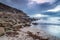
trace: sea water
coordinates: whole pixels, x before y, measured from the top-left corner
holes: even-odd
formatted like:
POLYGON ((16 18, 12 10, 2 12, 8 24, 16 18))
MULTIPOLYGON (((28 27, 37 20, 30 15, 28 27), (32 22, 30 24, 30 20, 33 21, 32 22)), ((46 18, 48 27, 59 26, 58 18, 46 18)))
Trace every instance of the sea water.
POLYGON ((50 34, 52 35, 60 38, 60 24, 56 24, 48 23, 44 23, 39 20, 37 21, 33 21, 39 24, 37 25, 33 25, 33 27, 44 30, 50 34), (41 22, 38 22, 39 21, 41 22))

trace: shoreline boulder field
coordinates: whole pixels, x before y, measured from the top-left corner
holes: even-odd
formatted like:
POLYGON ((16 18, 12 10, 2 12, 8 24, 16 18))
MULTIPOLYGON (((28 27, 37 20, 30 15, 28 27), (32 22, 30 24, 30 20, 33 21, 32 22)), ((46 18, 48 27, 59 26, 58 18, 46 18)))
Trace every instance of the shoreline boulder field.
POLYGON ((27 15, 27 14, 20 10, 13 8, 2 3, 0 3, 0 29, 1 27, 0 31, 3 31, 1 32, 0 33, 11 34, 12 33, 13 34, 14 33, 19 34, 17 33, 15 32, 17 31, 21 28, 28 26, 30 26, 30 25, 32 21, 31 22, 32 19, 28 16, 27 15))

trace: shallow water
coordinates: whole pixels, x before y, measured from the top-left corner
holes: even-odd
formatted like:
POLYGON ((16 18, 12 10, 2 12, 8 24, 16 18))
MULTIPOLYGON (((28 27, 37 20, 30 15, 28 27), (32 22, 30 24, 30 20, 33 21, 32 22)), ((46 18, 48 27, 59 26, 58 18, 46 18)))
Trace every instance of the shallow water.
POLYGON ((40 23, 37 25, 33 25, 33 27, 44 30, 50 34, 52 35, 60 38, 60 25, 58 24, 48 24, 44 23, 40 23))

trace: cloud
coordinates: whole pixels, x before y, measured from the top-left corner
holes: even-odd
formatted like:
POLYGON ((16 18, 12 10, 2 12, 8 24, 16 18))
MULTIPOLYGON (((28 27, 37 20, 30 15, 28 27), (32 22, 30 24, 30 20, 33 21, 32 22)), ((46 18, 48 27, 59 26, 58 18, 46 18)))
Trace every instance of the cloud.
POLYGON ((60 17, 49 17, 48 20, 45 21, 48 23, 60 24, 60 20, 59 22, 60 18, 60 17))
POLYGON ((58 17, 48 17, 48 19, 43 21, 46 23, 56 24, 60 24, 60 20, 59 22, 60 18, 58 17))
POLYGON ((60 24, 60 17, 52 17, 48 16, 46 17, 40 17, 40 20, 36 21, 38 23, 42 23, 53 24, 57 24, 55 25, 60 24))
POLYGON ((35 3, 39 4, 48 2, 51 3, 55 2, 55 0, 30 0, 28 1, 32 4, 35 3))
POLYGON ((32 6, 35 4, 41 4, 48 3, 52 4, 57 0, 28 0, 28 7, 29 5, 32 6))
POLYGON ((59 5, 54 8, 46 11, 49 12, 56 12, 60 11, 60 5, 59 5))
POLYGON ((29 16, 34 17, 38 17, 36 18, 43 17, 48 17, 48 15, 38 14, 39 13, 32 15, 29 16))
POLYGON ((47 15, 41 14, 35 14, 33 15, 29 15, 32 17, 39 18, 41 19, 35 22, 39 23, 47 23, 56 24, 60 24, 60 17, 55 17, 47 15))

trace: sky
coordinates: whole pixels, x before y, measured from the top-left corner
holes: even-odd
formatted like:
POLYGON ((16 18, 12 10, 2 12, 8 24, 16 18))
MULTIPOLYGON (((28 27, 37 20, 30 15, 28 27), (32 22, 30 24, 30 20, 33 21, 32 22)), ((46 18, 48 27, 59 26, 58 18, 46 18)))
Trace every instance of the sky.
POLYGON ((0 0, 0 2, 4 3, 5 4, 18 9, 23 11, 28 15, 31 17, 36 17, 41 18, 42 22, 51 23, 53 23, 60 24, 60 0, 0 0))

